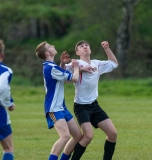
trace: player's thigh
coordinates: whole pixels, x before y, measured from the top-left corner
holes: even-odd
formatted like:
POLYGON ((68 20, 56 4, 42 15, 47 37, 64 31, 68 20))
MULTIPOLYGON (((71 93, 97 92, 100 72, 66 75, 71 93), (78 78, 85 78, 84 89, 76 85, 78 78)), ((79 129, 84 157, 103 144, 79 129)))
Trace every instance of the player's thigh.
POLYGON ((70 136, 68 135, 70 135, 68 126, 66 121, 64 120, 66 119, 59 119, 54 125, 54 126, 60 137, 70 136))
POLYGON ((112 134, 110 133, 116 134, 117 132, 115 127, 111 120, 109 118, 107 119, 106 119, 102 121, 97 124, 99 128, 103 130, 107 135, 112 134))
POLYGON ((2 147, 5 152, 8 151, 9 152, 13 152, 13 145, 12 138, 12 134, 10 134, 10 135, 6 137, 6 138, 1 141, 1 143, 2 147))
POLYGON ((89 122, 84 122, 86 123, 82 123, 81 126, 82 132, 83 130, 83 135, 87 135, 89 137, 93 137, 93 133, 92 124, 89 122))
POLYGON ((71 120, 67 122, 69 128, 70 134, 71 134, 73 138, 77 138, 80 139, 82 135, 80 129, 78 125, 74 119, 73 117, 71 120))

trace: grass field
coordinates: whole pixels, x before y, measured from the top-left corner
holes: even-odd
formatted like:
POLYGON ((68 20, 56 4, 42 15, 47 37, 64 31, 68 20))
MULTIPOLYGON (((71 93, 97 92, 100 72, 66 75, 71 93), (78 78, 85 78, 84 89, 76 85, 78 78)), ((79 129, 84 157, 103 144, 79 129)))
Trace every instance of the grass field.
MULTIPOLYGON (((148 79, 146 80, 130 80, 104 81, 99 84, 99 91, 100 95, 98 99, 99 103, 102 107, 108 114, 112 120, 116 127, 118 132, 118 139, 114 156, 113 160, 152 160, 152 120, 151 122, 152 114, 152 79, 148 79)), ((44 93, 43 86, 35 86, 25 85, 27 86, 12 84, 12 94, 16 105, 16 109, 12 112, 10 114, 12 122, 13 134, 13 138, 15 149, 15 160, 47 160, 52 145, 58 138, 58 137, 54 129, 48 130, 46 122, 44 115, 43 107, 44 93)), ((100 160, 102 156, 103 152, 103 147, 105 139, 105 134, 98 129, 94 131, 94 138, 88 147, 86 151, 81 160, 100 160)), ((74 89, 72 84, 67 84, 65 87, 65 91, 66 103, 70 111, 73 113, 73 108, 72 110, 73 103, 74 89)), ((0 158, 2 154, 1 151, 0 158)))

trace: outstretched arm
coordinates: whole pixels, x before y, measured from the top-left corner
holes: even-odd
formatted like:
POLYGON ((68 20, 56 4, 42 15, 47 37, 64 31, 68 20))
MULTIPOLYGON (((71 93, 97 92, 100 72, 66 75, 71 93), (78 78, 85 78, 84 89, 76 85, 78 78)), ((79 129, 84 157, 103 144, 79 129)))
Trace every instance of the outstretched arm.
POLYGON ((63 69, 67 68, 65 66, 65 64, 70 62, 70 56, 65 52, 67 51, 64 51, 61 56, 60 59, 61 62, 60 65, 61 68, 63 69))
POLYGON ((109 47, 109 43, 106 41, 102 42, 101 44, 107 55, 108 59, 108 60, 112 60, 114 62, 118 65, 118 62, 115 56, 109 47))
POLYGON ((79 65, 78 61, 73 59, 72 62, 72 66, 74 69, 73 76, 71 82, 77 83, 76 82, 78 81, 79 77, 79 65))
POLYGON ((80 68, 80 72, 88 72, 92 74, 92 72, 96 71, 96 69, 90 66, 83 66, 81 67, 80 68))

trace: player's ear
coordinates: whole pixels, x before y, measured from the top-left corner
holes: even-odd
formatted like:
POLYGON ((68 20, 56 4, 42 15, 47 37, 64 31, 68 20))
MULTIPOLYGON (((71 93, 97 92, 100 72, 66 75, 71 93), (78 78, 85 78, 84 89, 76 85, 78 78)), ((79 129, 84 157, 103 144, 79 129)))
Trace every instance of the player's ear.
POLYGON ((80 53, 77 51, 76 50, 76 55, 80 56, 80 53))
POLYGON ((1 53, 0 56, 1 59, 4 59, 4 53, 1 53))
POLYGON ((49 52, 47 51, 45 51, 45 56, 48 56, 49 54, 49 52))

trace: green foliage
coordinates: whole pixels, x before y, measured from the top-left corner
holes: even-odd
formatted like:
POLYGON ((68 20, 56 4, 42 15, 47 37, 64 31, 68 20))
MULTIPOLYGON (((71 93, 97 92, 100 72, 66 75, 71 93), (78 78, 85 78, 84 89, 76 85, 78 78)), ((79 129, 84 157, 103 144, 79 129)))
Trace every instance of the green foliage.
MULTIPOLYGON (((74 48, 76 43, 81 40, 84 39, 90 43, 92 51, 91 58, 105 60, 107 58, 100 44, 104 40, 108 41, 113 52, 116 54, 116 45, 117 31, 121 21, 123 1, 116 1, 112 0, 106 1, 82 0, 84 1, 76 0, 58 0, 60 1, 52 0, 50 1, 46 0, 42 1, 38 0, 10 0, 4 1, 0 0, 0 17, 1 21, 0 30, 0 38, 5 40, 6 46, 5 52, 7 53, 6 59, 4 61, 11 67, 12 67, 16 76, 23 76, 33 81, 37 84, 42 83, 41 74, 41 62, 35 57, 35 47, 41 42, 45 40, 55 45, 58 51, 58 55, 55 57, 55 61, 59 64, 59 58, 62 52, 66 50, 70 54, 71 58, 78 58, 75 54, 74 48)), ((138 78, 151 77, 152 64, 151 62, 152 58, 151 33, 151 8, 152 2, 147 0, 141 2, 134 8, 131 32, 131 37, 130 48, 126 57, 127 61, 126 72, 127 77, 136 77, 138 78)), ((116 73, 116 77, 121 76, 116 73)))

